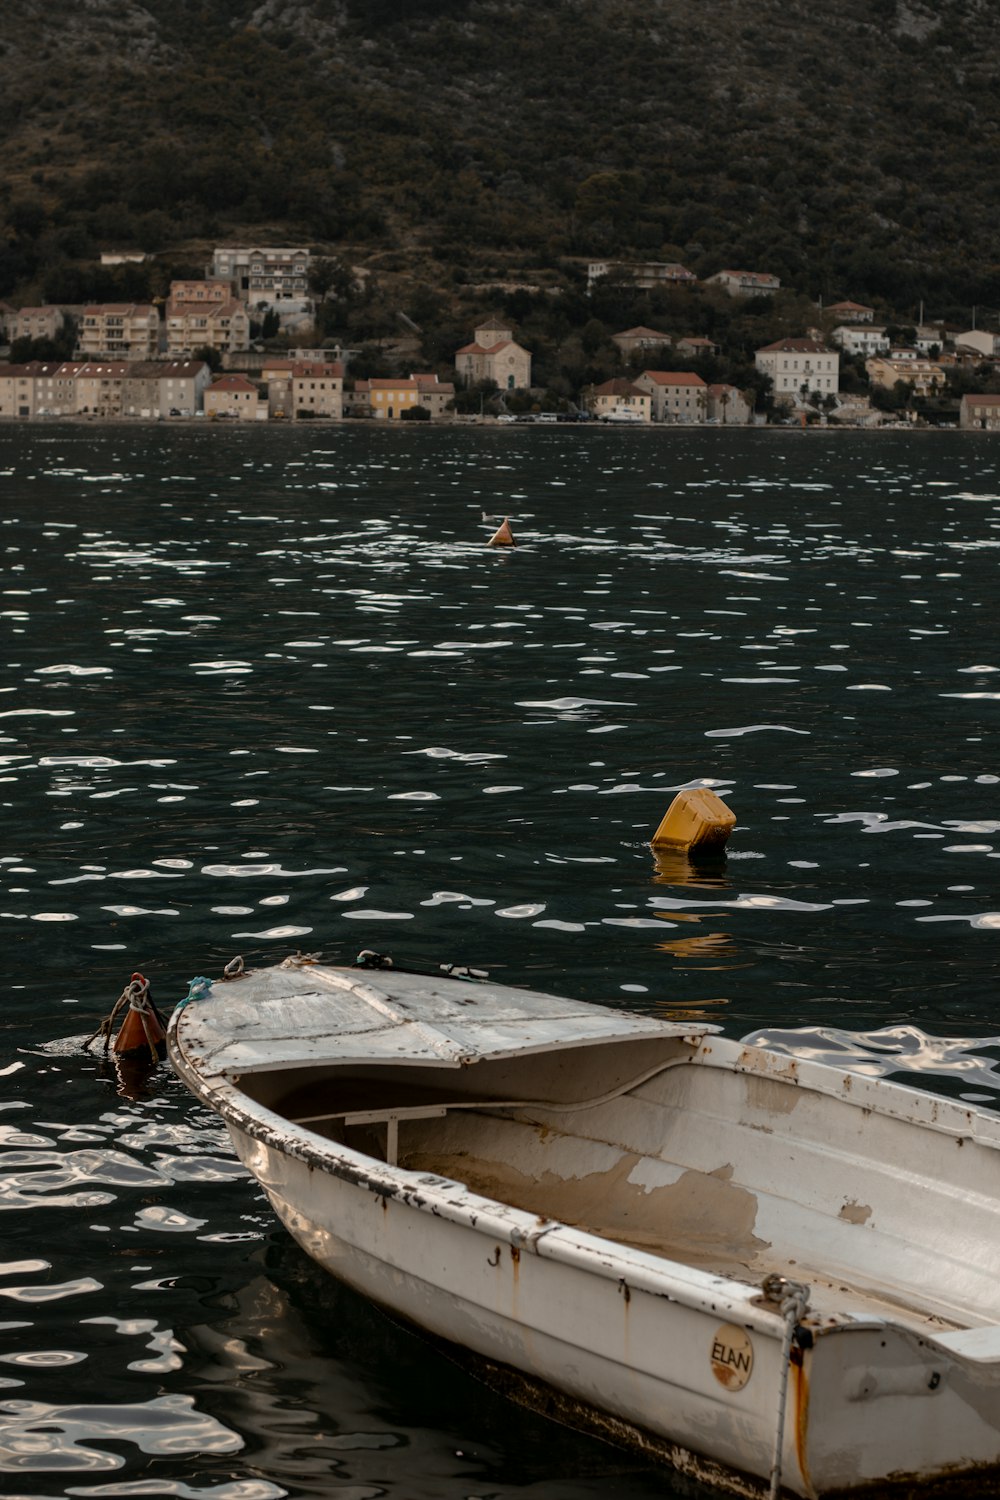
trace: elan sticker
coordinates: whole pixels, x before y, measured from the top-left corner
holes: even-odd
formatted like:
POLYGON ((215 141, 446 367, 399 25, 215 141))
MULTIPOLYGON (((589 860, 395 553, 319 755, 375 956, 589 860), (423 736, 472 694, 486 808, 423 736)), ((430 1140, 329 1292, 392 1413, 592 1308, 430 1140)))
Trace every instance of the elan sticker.
POLYGON ((731 1390, 741 1390, 751 1378, 753 1363, 753 1349, 750 1339, 745 1330, 734 1325, 722 1325, 714 1334, 711 1349, 711 1363, 714 1376, 722 1385, 731 1390))

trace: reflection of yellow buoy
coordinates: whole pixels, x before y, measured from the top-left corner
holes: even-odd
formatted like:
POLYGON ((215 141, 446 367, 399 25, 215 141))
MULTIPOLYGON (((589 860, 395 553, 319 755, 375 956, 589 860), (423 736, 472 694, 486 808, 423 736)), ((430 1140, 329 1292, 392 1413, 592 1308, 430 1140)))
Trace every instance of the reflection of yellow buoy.
POLYGON ((653 848, 685 849, 696 855, 721 852, 736 822, 736 814, 709 788, 695 788, 678 792, 651 840, 653 848))
POLYGON ((500 526, 489 540, 488 545, 493 546, 512 546, 516 545, 509 523, 509 519, 505 518, 500 526))

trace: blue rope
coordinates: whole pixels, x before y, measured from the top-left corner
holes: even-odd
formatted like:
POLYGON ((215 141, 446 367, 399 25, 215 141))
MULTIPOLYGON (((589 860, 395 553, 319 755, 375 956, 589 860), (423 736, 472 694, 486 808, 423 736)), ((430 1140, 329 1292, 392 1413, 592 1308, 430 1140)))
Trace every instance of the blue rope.
POLYGON ((212 980, 202 975, 189 981, 189 993, 175 1006, 175 1014, 191 1002, 206 999, 212 987, 212 980))

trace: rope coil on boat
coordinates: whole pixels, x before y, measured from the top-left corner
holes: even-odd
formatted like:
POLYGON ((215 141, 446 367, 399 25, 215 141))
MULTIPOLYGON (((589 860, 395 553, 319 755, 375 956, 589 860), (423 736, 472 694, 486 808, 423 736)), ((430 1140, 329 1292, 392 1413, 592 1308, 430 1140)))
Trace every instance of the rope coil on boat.
POLYGON ((777 1274, 770 1274, 762 1281, 762 1290, 765 1300, 773 1305, 784 1321, 784 1330, 781 1346, 779 1374, 778 1408, 769 1487, 769 1500, 778 1500, 781 1483, 781 1468, 788 1390, 788 1380, 791 1352, 800 1320, 808 1307, 810 1292, 808 1286, 777 1274))
POLYGON ((199 976, 189 981, 189 993, 177 1003, 174 1012, 175 1016, 190 1003, 206 998, 212 987, 213 980, 204 976, 199 976))

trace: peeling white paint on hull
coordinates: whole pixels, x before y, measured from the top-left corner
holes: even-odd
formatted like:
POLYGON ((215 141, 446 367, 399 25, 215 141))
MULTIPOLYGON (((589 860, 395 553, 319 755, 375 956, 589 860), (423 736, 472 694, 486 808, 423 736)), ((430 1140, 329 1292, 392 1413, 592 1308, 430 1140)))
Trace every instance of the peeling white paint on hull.
POLYGON ((767 1493, 787 1371, 779 1474, 784 1491, 810 1497, 994 1466, 1000 1461, 1000 1288, 998 1284, 1000 1120, 930 1096, 640 1017, 489 986, 327 970, 271 970, 216 989, 171 1024, 171 1057, 184 1080, 228 1121, 237 1150, 293 1236, 320 1265, 409 1322, 560 1393, 567 1413, 592 1409, 649 1438, 666 1457, 744 1493, 767 1493), (809 1282, 810 1308, 800 1319, 786 1368, 786 1320, 760 1287, 768 1274, 809 1282))

